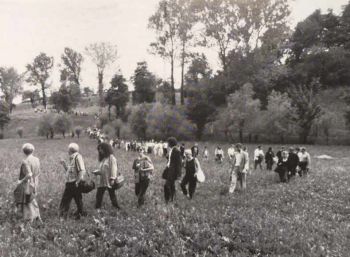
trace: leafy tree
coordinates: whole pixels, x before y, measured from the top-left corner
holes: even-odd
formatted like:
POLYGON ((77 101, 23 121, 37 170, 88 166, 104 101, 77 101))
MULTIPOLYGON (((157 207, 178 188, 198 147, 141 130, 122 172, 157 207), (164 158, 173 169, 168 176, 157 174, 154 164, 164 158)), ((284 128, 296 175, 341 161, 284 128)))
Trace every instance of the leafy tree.
POLYGON ((1 134, 3 134, 4 127, 10 122, 10 118, 9 115, 10 109, 8 104, 4 101, 0 100, 0 126, 1 134))
POLYGON ((286 135, 291 132, 290 130, 291 122, 289 118, 290 113, 293 112, 291 100, 287 94, 274 91, 272 91, 268 98, 268 104, 266 110, 263 114, 263 118, 265 122, 264 128, 268 134, 273 135, 280 135, 280 143, 284 143, 286 135))
POLYGON ((139 105, 134 107, 130 117, 130 125, 131 129, 136 136, 140 139, 146 139, 147 137, 147 133, 146 135, 147 129, 147 123, 146 119, 150 106, 146 104, 141 104, 139 105))
POLYGON ((154 102, 155 98, 155 95, 156 87, 158 83, 156 76, 149 71, 148 67, 146 62, 138 62, 134 74, 131 79, 132 79, 134 86, 133 102, 138 104, 139 103, 149 103, 154 102))
POLYGON ((65 134, 71 130, 73 123, 71 118, 67 115, 57 115, 53 123, 53 127, 55 132, 57 133, 61 133, 64 138, 65 138, 65 134))
POLYGON ((100 106, 104 105, 103 104, 104 98, 103 94, 104 86, 103 82, 104 74, 105 69, 116 61, 117 57, 117 46, 106 42, 102 42, 100 43, 95 43, 91 44, 87 47, 86 48, 86 53, 91 59, 93 63, 97 66, 98 74, 98 93, 100 100, 100 106))
POLYGON ((52 94, 50 98, 50 103, 54 106, 52 107, 58 111, 58 112, 62 111, 66 113, 70 111, 75 105, 76 107, 76 102, 74 101, 70 91, 69 90, 66 86, 62 85, 58 91, 52 93, 52 94))
POLYGON ((252 51, 260 46, 265 35, 272 30, 280 29, 286 27, 287 19, 290 13, 288 0, 263 0, 259 1, 253 0, 242 1, 220 0, 201 0, 199 5, 200 9, 199 13, 200 21, 204 26, 203 41, 203 45, 217 46, 218 53, 222 66, 225 77, 228 73, 229 62, 228 58, 229 52, 239 50, 246 54, 252 51))
POLYGON ((54 137, 54 132, 55 134, 54 127, 55 116, 53 116, 49 114, 48 114, 46 115, 45 115, 39 120, 38 125, 38 135, 41 136, 46 136, 47 139, 51 138, 52 140, 54 137))
POLYGON ((172 102, 172 89, 170 83, 167 81, 161 81, 157 87, 157 97, 156 102, 159 102, 163 104, 171 104, 172 102))
POLYGON ((147 137, 159 140, 164 140, 171 136, 174 136, 178 139, 187 140, 191 139, 194 131, 194 126, 186 119, 186 115, 184 110, 171 105, 156 103, 152 107, 148 112, 146 120, 147 126, 147 137))
POLYGON ((196 97, 191 97, 186 107, 187 107, 186 113, 189 120, 191 120, 195 125, 196 123, 197 130, 196 135, 198 140, 200 140, 203 134, 204 129, 206 124, 212 121, 213 121, 213 115, 215 112, 215 107, 206 99, 202 96, 194 96, 196 97))
POLYGON ((61 82, 67 82, 75 84, 79 86, 80 86, 81 65, 83 61, 83 56, 79 53, 70 48, 66 47, 64 50, 64 52, 61 57, 62 62, 61 77, 61 82))
POLYGON ((254 119, 251 118, 255 116, 260 112, 260 101, 257 99, 253 99, 254 92, 252 84, 245 84, 242 88, 238 90, 234 93, 229 95, 228 100, 228 105, 225 111, 226 115, 226 119, 228 120, 229 124, 228 128, 232 132, 239 132, 239 138, 240 142, 243 142, 243 135, 246 128, 249 127, 249 123, 254 123, 254 119))
POLYGON ((40 84, 42 95, 42 100, 44 108, 46 109, 47 103, 47 99, 45 90, 50 86, 47 82, 47 81, 50 76, 51 69, 52 69, 54 64, 54 60, 53 57, 49 57, 44 53, 40 53, 36 58, 35 56, 33 63, 26 66, 29 76, 27 79, 27 82, 30 83, 35 86, 40 84))
POLYGON ((308 137, 310 133, 312 127, 316 120, 321 116, 322 112, 321 106, 320 106, 316 97, 318 92, 320 88, 320 84, 318 80, 314 80, 309 84, 298 84, 293 87, 289 87, 288 93, 292 101, 292 105, 294 109, 294 112, 290 113, 290 119, 294 122, 299 126, 299 134, 301 142, 305 145, 308 141, 308 137))
POLYGON ((170 77, 170 82, 172 90, 172 104, 176 106, 175 92, 174 71, 175 61, 177 54, 179 44, 179 40, 177 36, 179 25, 176 17, 179 10, 176 1, 172 0, 171 1, 163 0, 159 3, 156 13, 152 15, 149 19, 149 28, 153 29, 156 32, 157 36, 156 42, 151 43, 151 51, 152 53, 160 56, 165 59, 170 61, 171 74, 170 77))
POLYGON ((116 118, 118 118, 125 114, 125 108, 129 100, 129 94, 128 87, 126 83, 126 81, 122 74, 115 74, 110 83, 111 85, 110 89, 107 91, 107 95, 106 96, 105 101, 108 105, 109 116, 109 120, 111 120, 111 113, 110 111, 112 106, 115 106, 116 112, 116 118))
POLYGON ((10 113, 12 112, 13 104, 13 99, 21 92, 22 88, 22 86, 23 76, 19 74, 18 73, 14 68, 7 68, 1 67, 0 70, 0 88, 2 92, 4 95, 4 100, 8 103, 10 110, 9 108, 10 113))
POLYGON ((22 100, 28 99, 28 97, 31 103, 32 108, 35 108, 36 107, 36 103, 40 100, 40 94, 38 89, 37 89, 33 91, 27 90, 23 91, 22 96, 22 100))
POLYGON ((93 94, 94 93, 92 89, 88 87, 84 87, 83 90, 84 94, 87 96, 89 96, 93 94))

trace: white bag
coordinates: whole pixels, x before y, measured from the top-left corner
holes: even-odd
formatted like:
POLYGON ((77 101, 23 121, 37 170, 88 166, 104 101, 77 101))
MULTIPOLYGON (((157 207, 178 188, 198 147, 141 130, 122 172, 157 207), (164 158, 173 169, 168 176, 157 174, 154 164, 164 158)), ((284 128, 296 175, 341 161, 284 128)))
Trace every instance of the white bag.
POLYGON ((205 175, 201 168, 201 167, 198 160, 197 161, 198 167, 197 167, 198 169, 195 175, 197 179, 198 182, 201 183, 205 182, 205 175))

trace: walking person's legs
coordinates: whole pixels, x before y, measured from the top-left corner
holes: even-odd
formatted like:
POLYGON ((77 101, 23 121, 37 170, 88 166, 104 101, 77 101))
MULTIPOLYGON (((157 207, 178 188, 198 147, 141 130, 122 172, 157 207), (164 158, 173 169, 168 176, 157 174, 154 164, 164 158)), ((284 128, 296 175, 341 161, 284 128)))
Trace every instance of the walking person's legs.
POLYGON ((140 191, 138 197, 138 206, 140 206, 144 204, 145 200, 146 191, 147 191, 149 184, 149 179, 147 178, 140 181, 141 186, 140 184, 140 191))
POLYGON ((195 178, 193 178, 189 180, 189 195, 190 199, 192 199, 195 192, 197 183, 197 179, 195 178))
POLYGON ((235 167, 231 169, 230 182, 229 193, 233 193, 236 187, 237 182, 237 178, 236 167, 235 167))
POLYGON ((108 191, 113 208, 114 207, 118 209, 120 209, 120 207, 117 200, 115 189, 111 188, 108 188, 108 191))
MULTIPOLYGON (((72 183, 66 183, 64 192, 63 193, 62 198, 60 203, 59 212, 59 216, 62 217, 62 215, 65 219, 67 217, 71 201, 73 198, 72 186, 71 185, 72 183)), ((76 183, 74 182, 73 182, 74 185, 76 183)))
POLYGON ((103 197, 104 193, 106 189, 106 187, 101 187, 97 188, 96 198, 96 202, 95 207, 96 209, 100 209, 102 205, 103 197))
POLYGON ((188 192, 186 187, 189 182, 189 180, 187 176, 184 176, 183 180, 182 180, 180 185, 183 193, 186 197, 188 194, 188 192))

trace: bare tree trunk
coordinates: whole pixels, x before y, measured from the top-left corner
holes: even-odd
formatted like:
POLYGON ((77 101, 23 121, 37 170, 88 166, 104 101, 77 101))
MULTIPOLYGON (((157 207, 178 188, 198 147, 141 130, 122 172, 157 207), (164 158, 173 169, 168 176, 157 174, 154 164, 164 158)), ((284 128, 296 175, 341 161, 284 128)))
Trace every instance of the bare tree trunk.
POLYGON ((172 94, 171 99, 172 105, 176 105, 175 87, 174 84, 174 57, 172 54, 171 59, 171 80, 172 94))
POLYGON ((46 109, 47 105, 46 95, 45 90, 45 84, 41 84, 42 92, 42 96, 43 100, 42 98, 44 108, 46 109))
POLYGON ((98 71, 98 93, 99 97, 100 107, 102 107, 104 102, 103 95, 103 87, 104 89, 103 82, 103 71, 98 71))
POLYGON ((185 43, 184 41, 182 47, 182 51, 181 68, 181 105, 184 105, 184 77, 185 61, 185 43))

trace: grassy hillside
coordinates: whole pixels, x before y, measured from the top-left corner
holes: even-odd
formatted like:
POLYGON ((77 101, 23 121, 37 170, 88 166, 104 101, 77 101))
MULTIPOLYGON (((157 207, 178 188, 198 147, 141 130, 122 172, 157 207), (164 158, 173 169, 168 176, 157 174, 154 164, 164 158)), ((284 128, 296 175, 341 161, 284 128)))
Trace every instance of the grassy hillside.
MULTIPOLYGON (((97 213, 94 208, 96 190, 84 196, 84 202, 88 216, 76 222, 71 216, 67 221, 60 221, 57 215, 60 200, 64 186, 64 178, 62 168, 59 163, 60 156, 67 158, 67 149, 70 139, 56 140, 34 139, 30 140, 36 147, 35 155, 40 158, 42 167, 38 198, 44 225, 24 228, 16 219, 12 204, 14 185, 18 177, 20 162, 23 157, 20 148, 26 140, 14 139, 0 140, 0 256, 51 256, 140 256, 248 256, 291 257, 302 256, 317 257, 321 256, 340 257, 348 256, 350 249, 349 233, 350 215, 349 188, 350 178, 348 168, 350 166, 349 147, 309 146, 310 155, 330 154, 337 159, 331 160, 318 160, 313 158, 312 169, 309 177, 305 179, 297 178, 288 184, 279 184, 275 172, 254 171, 248 176, 247 191, 243 192, 239 190, 232 195, 226 194, 229 178, 227 159, 221 166, 213 161, 214 144, 207 144, 211 155, 209 163, 201 160, 207 179, 205 183, 199 184, 194 199, 190 201, 183 196, 177 183, 177 197, 175 205, 165 205, 163 198, 163 181, 160 176, 167 161, 162 158, 151 156, 155 165, 155 175, 147 193, 146 206, 137 208, 131 167, 135 154, 116 149, 119 170, 126 178, 126 185, 117 193, 122 211, 113 210, 106 193, 104 199, 103 212, 97 213)), ((96 141, 83 138, 78 141, 89 172, 97 167, 96 141)), ((250 157, 256 145, 249 145, 250 157)), ((71 204, 71 212, 75 211, 75 203, 71 204)), ((228 145, 222 145, 226 152, 228 145)))

